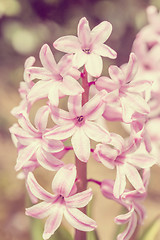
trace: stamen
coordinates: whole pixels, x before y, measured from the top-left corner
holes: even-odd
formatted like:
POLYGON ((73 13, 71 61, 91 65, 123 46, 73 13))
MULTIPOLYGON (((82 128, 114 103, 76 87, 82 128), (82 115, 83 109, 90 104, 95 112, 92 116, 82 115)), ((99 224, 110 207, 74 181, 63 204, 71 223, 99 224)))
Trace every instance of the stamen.
POLYGON ((91 52, 89 48, 84 48, 86 49, 82 49, 84 53, 85 52, 86 54, 90 54, 90 52, 91 52))
POLYGON ((78 122, 82 122, 84 118, 83 116, 78 116, 80 117, 77 117, 78 122))

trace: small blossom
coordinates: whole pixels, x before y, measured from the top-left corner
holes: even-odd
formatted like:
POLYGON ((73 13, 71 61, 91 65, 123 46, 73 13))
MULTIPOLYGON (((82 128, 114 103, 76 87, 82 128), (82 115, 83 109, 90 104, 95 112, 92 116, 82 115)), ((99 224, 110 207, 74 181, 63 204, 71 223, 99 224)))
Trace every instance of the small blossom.
POLYGON ((91 30, 90 29, 89 24, 86 18, 84 16, 79 22, 77 32, 78 37, 73 36, 71 35, 62 37, 56 40, 53 45, 55 48, 63 52, 68 53, 73 53, 74 55, 73 62, 74 66, 78 68, 82 67, 85 64, 86 69, 89 74, 95 77, 101 76, 100 75, 102 71, 102 60, 101 56, 108 57, 114 59, 117 55, 115 51, 103 43, 109 38, 112 30, 112 26, 109 22, 105 21, 101 23, 95 27, 91 30))
POLYGON ((26 209, 26 214, 35 218, 42 218, 47 217, 44 229, 43 238, 45 240, 49 239, 54 233, 60 225, 62 220, 63 214, 67 221, 75 228, 82 231, 93 231, 96 227, 96 222, 87 216, 76 208, 81 208, 87 205, 92 198, 92 191, 89 187, 89 189, 79 193, 75 193, 74 186, 75 181, 76 177, 76 168, 73 164, 68 164, 60 169, 56 174, 52 182, 52 189, 55 194, 54 195, 50 193, 45 190, 39 185, 31 172, 29 173, 27 183, 28 181, 28 186, 33 195, 43 201, 31 207, 26 209))
POLYGON ((101 99, 101 94, 97 94, 85 104, 82 107, 82 96, 80 95, 74 96, 70 96, 68 102, 68 106, 69 112, 57 108, 51 105, 52 117, 53 121, 58 124, 54 129, 46 133, 45 136, 48 139, 64 140, 72 136, 71 141, 73 148, 78 159, 84 162, 88 161, 90 154, 90 140, 88 139, 93 139, 94 141, 101 142, 109 142, 110 138, 109 132, 92 120, 95 120, 101 116, 104 110, 104 105, 101 99))

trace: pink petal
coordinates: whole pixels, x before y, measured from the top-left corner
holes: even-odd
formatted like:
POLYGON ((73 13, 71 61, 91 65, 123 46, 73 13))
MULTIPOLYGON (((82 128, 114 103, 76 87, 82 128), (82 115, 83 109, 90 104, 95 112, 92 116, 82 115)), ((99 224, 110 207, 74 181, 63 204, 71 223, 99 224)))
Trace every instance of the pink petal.
POLYGON ((48 121, 49 110, 48 106, 44 106, 40 108, 39 109, 37 112, 35 118, 35 122, 34 120, 36 128, 40 131, 44 131, 46 129, 48 121))
POLYGON ((19 152, 16 165, 15 168, 16 171, 20 170, 24 165, 26 162, 30 160, 33 155, 36 151, 39 146, 36 142, 33 142, 33 143, 29 145, 21 150, 19 152))
POLYGON ((90 29, 89 24, 86 18, 84 17, 82 18, 81 18, 78 25, 77 34, 82 47, 83 48, 88 48, 90 44, 91 40, 90 29))
POLYGON ((107 77, 101 77, 97 79, 95 83, 95 85, 98 90, 102 90, 104 89, 108 92, 110 92, 118 88, 119 88, 119 83, 118 85, 117 81, 114 80, 107 77))
POLYGON ((130 239, 134 232, 136 228, 137 224, 137 217, 135 213, 133 213, 131 218, 130 219, 130 220, 127 227, 124 232, 120 233, 117 238, 117 240, 130 240, 130 239))
POLYGON ((83 162, 87 162, 89 158, 90 154, 90 141, 89 139, 84 132, 82 128, 83 127, 79 128, 78 128, 76 132, 73 135, 71 139, 71 142, 75 153, 78 159, 83 162))
POLYGON ((44 151, 51 153, 55 153, 60 151, 64 149, 64 146, 62 142, 57 140, 46 140, 46 138, 43 142, 42 147, 44 151))
POLYGON ((30 190, 34 196, 36 196, 38 199, 48 201, 54 201, 52 202, 56 201, 57 197, 58 196, 53 196, 55 195, 51 194, 48 192, 43 188, 39 185, 34 176, 32 172, 31 171, 28 175, 27 182, 28 185, 30 190))
POLYGON ((44 44, 41 49, 40 52, 40 56, 41 62, 44 67, 45 68, 51 72, 55 74, 56 74, 60 73, 58 72, 58 68, 53 55, 50 48, 47 44, 44 44))
MULTIPOLYGON (((132 121, 132 116, 135 111, 134 110, 132 107, 131 105, 130 107, 130 103, 128 99, 124 97, 121 97, 120 100, 121 105, 122 109, 122 117, 124 122, 127 123, 131 123, 132 121)), ((132 104, 133 106, 133 101, 132 104)))
POLYGON ((65 94, 66 95, 77 95, 82 93, 83 91, 84 93, 84 90, 78 82, 77 80, 76 80, 72 77, 68 75, 67 77, 66 75, 63 79, 63 82, 60 87, 61 92, 65 94), (74 88, 74 92, 73 90, 74 88))
POLYGON ((94 46, 93 49, 93 53, 94 53, 101 56, 106 57, 113 59, 115 59, 117 57, 117 53, 111 48, 108 46, 104 44, 98 44, 94 46))
POLYGON ((113 79, 116 83, 118 88, 118 85, 122 84, 124 80, 125 77, 124 74, 121 69, 114 65, 113 65, 111 66, 110 66, 108 70, 109 72, 109 74, 112 80, 113 79))
POLYGON ((105 197, 109 199, 115 200, 115 198, 113 194, 114 181, 112 180, 108 180, 106 179, 102 181, 101 186, 101 191, 104 196, 105 197))
POLYGON ((47 139, 63 140, 68 138, 72 136, 75 132, 76 131, 76 127, 75 127, 74 123, 69 123, 71 124, 67 124, 63 126, 64 125, 60 126, 59 126, 50 131, 44 135, 47 139))
POLYGON ((79 50, 78 50, 75 54, 73 58, 73 66, 77 68, 80 68, 81 67, 87 62, 88 56, 85 52, 81 51, 83 50, 81 49, 79 50))
POLYGON ((139 221, 137 221, 141 224, 142 224, 146 216, 146 212, 144 207, 139 203, 138 202, 134 202, 134 206, 135 210, 137 213, 139 217, 139 221))
POLYGON ((127 158, 127 162, 128 162, 137 167, 142 168, 148 168, 152 166, 157 162, 156 158, 148 154, 132 154, 132 155, 130 154, 127 158))
POLYGON ((72 164, 68 164, 59 169, 54 178, 52 182, 52 190, 57 194, 59 194, 65 197, 67 197, 70 193, 74 184, 76 177, 76 167, 72 164))
POLYGON ((25 69, 32 66, 35 62, 35 57, 31 56, 27 58, 25 62, 24 67, 25 69))
POLYGON ((58 67, 60 75, 63 76, 68 73, 69 69, 70 69, 72 68, 73 54, 66 54, 63 56, 62 57, 58 63, 58 67))
POLYGON ((125 82, 127 83, 131 81, 132 81, 132 80, 136 74, 137 72, 138 67, 136 55, 133 53, 131 53, 130 56, 129 61, 126 68, 126 77, 125 82))
POLYGON ((118 197, 124 192, 126 184, 126 180, 125 173, 123 167, 124 166, 117 166, 117 173, 115 182, 114 186, 113 193, 116 198, 120 198, 118 197))
POLYGON ((79 210, 75 208, 67 208, 66 210, 65 208, 64 215, 65 217, 68 222, 75 228, 82 231, 90 231, 94 230, 97 226, 95 221, 90 218, 79 210))
POLYGON ((17 146, 17 141, 21 144, 23 145, 27 145, 32 144, 33 140, 33 136, 28 133, 17 125, 12 126, 10 129, 9 128, 11 135, 12 133, 12 137, 14 144, 15 142, 16 148, 17 146))
POLYGON ((145 189, 141 178, 140 175, 135 167, 131 165, 126 163, 125 166, 125 172, 126 176, 130 182, 136 190, 143 193, 144 191, 145 193, 145 189))
POLYGON ((39 203, 29 208, 26 208, 25 214, 28 216, 31 216, 35 218, 42 219, 46 217, 50 214, 52 206, 53 206, 51 202, 43 202, 39 203))
POLYGON ((88 53, 88 58, 86 64, 85 63, 86 70, 91 76, 95 77, 99 77, 101 75, 102 71, 103 64, 101 56, 97 55, 93 53, 89 54, 88 53))
POLYGON ((131 210, 125 214, 120 215, 115 218, 115 223, 120 224, 124 224, 128 222, 132 216, 134 212, 134 207, 132 206, 131 210))
POLYGON ((53 78, 53 74, 49 71, 46 69, 42 67, 30 67, 29 69, 28 67, 26 71, 29 75, 30 73, 30 80, 38 79, 45 80, 49 80, 53 78))
POLYGON ((42 151, 40 148, 36 153, 37 160, 41 166, 48 170, 52 171, 56 171, 61 168, 64 164, 63 162, 52 155, 52 154, 42 151))
POLYGON ((50 106, 51 112, 51 117, 54 122, 59 125, 70 124, 71 124, 72 118, 71 120, 70 114, 66 111, 62 109, 60 109, 56 106, 51 104, 50 106))
POLYGON ((67 36, 61 37, 54 42, 53 45, 56 49, 66 53, 76 53, 78 49, 79 50, 81 49, 80 44, 77 37, 75 36, 69 35, 71 36, 67 36))
POLYGON ((87 102, 83 107, 83 112, 82 112, 84 116, 85 116, 87 120, 95 120, 97 119, 103 114, 104 110, 104 103, 103 103, 101 94, 97 94, 87 102))
POLYGON ((86 121, 84 127, 83 125, 83 129, 86 135, 91 139, 92 139, 97 142, 103 142, 108 143, 110 140, 110 135, 108 131, 106 129, 94 122, 86 121))
POLYGON ((81 94, 77 94, 79 95, 71 96, 69 97, 68 102, 68 108, 70 116, 73 117, 81 116, 82 114, 82 96, 81 94))
POLYGON ((75 207, 77 208, 81 208, 87 205, 92 198, 93 192, 92 194, 92 189, 90 188, 84 191, 71 196, 65 199, 66 206, 68 207, 75 208, 75 207))
POLYGON ((28 99, 29 101, 33 101, 33 102, 40 99, 45 98, 47 98, 49 93, 49 90, 52 88, 53 84, 53 80, 49 80, 51 81, 38 81, 32 88, 28 95, 28 99))
POLYGON ((134 92, 142 92, 146 90, 147 88, 151 87, 152 83, 151 81, 143 80, 136 80, 138 81, 133 81, 129 84, 128 89, 129 91, 134 92))
POLYGON ((48 98, 51 105, 58 106, 59 104, 59 89, 61 85, 60 82, 54 82, 53 81, 52 86, 48 92, 48 98))
POLYGON ((55 234, 54 233, 60 225, 62 221, 63 213, 63 208, 60 207, 62 206, 57 205, 52 208, 52 210, 51 215, 47 218, 44 229, 43 238, 45 240, 49 239, 51 235, 55 234))
POLYGON ((109 37, 112 31, 112 27, 111 23, 107 22, 108 21, 104 21, 102 22, 93 28, 91 32, 92 40, 92 44, 100 43, 104 43, 109 37))
POLYGON ((23 114, 20 114, 18 121, 20 125, 26 132, 27 133, 32 134, 30 135, 37 137, 35 136, 39 136, 38 133, 37 129, 34 128, 29 119, 27 115, 23 114))

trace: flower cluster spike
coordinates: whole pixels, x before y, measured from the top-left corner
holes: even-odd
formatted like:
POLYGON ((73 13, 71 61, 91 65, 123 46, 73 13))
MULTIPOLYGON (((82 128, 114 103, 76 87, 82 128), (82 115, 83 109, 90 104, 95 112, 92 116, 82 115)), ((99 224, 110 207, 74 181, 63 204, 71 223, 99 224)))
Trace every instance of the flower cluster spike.
MULTIPOLYGON (((79 185, 85 186, 78 174, 82 171, 81 166, 86 166, 92 153, 93 159, 111 170, 116 169, 116 175, 115 180, 105 179, 100 183, 93 175, 91 179, 82 178, 99 185, 101 193, 107 198, 117 202, 126 208, 127 213, 115 217, 115 224, 128 224, 125 230, 117 236, 117 240, 129 240, 133 234, 137 225, 144 221, 145 213, 142 203, 146 196, 150 175, 150 168, 157 163, 157 155, 160 160, 160 147, 157 142, 160 138, 156 130, 152 132, 160 123, 160 110, 159 106, 160 92, 160 74, 157 56, 160 56, 160 25, 158 21, 160 17, 155 8, 151 6, 147 10, 149 25, 140 31, 133 44, 133 52, 130 53, 128 62, 121 66, 111 65, 108 69, 109 76, 101 76, 103 68, 102 56, 115 59, 117 54, 114 50, 105 44, 112 31, 111 23, 104 21, 91 30, 87 19, 83 17, 78 23, 77 36, 62 36, 52 44, 56 49, 65 53, 58 63, 48 45, 44 44, 41 49, 39 55, 42 66, 36 67, 34 57, 30 57, 25 61, 24 80, 20 84, 19 92, 22 99, 19 105, 10 112, 17 118, 18 122, 9 129, 14 143, 17 148, 18 154, 15 170, 23 174, 26 184, 26 188, 31 200, 34 205, 26 208, 26 215, 36 218, 47 218, 44 228, 43 239, 46 240, 50 238, 61 224, 63 217, 78 231, 93 231, 97 226, 96 221, 87 216, 86 212, 78 209, 87 206, 93 195, 91 187, 80 191, 79 185), (39 184, 34 176, 34 171, 38 168, 43 168, 47 171, 55 172, 52 183, 53 194, 48 192, 39 184), (109 132, 106 128, 106 123, 102 125, 105 120, 114 121, 120 121, 128 132, 128 138, 124 138, 117 133, 109 132), (30 119, 30 112, 34 103, 45 98, 45 104, 37 110, 33 124, 30 119), (63 158, 68 151, 73 151, 76 157, 75 163, 66 164, 63 158), (67 100, 68 111, 60 108, 59 99, 67 100), (49 116, 53 122, 53 126, 49 127, 48 122, 49 116), (91 140, 95 142, 95 149, 91 148, 91 140), (126 189, 127 181, 131 184, 130 189, 126 189), (90 91, 91 84, 94 89, 95 95, 90 91), (82 86, 79 82, 82 77, 82 86)), ((76 236, 74 240, 80 240, 76 236)))

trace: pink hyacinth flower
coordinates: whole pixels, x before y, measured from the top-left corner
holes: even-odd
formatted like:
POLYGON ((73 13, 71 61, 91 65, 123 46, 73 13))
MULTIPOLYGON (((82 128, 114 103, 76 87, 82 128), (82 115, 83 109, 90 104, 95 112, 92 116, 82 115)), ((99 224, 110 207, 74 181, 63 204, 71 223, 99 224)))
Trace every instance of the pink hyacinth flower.
POLYGON ((144 169, 149 168, 154 165, 157 161, 155 157, 148 154, 141 154, 131 153, 136 150, 135 149, 135 142, 130 139, 125 141, 121 148, 116 147, 114 148, 106 144, 97 144, 94 154, 103 165, 113 170, 116 166, 117 173, 113 191, 115 197, 118 198, 124 193, 126 185, 126 177, 132 185, 138 192, 143 193, 145 190, 144 184, 138 171, 140 169, 144 169))
POLYGON ((151 86, 151 82, 147 80, 142 80, 136 79, 135 74, 136 76, 137 70, 137 62, 136 57, 134 53, 131 53, 130 56, 128 64, 124 67, 123 68, 119 68, 116 66, 110 66, 109 69, 109 73, 111 78, 105 77, 100 77, 95 83, 96 88, 99 90, 105 89, 108 93, 104 99, 104 100, 109 107, 118 109, 114 112, 118 111, 119 113, 119 107, 121 107, 122 117, 123 121, 128 123, 132 122, 132 115, 137 112, 143 114, 148 114, 150 109, 147 103, 144 99, 142 95, 142 94, 147 87, 151 86), (119 106, 116 104, 119 103, 119 106))
POLYGON ((61 37, 54 42, 53 45, 55 48, 63 52, 67 53, 74 54, 73 63, 78 69, 84 65, 88 73, 93 76, 96 77, 100 76, 103 67, 102 60, 101 56, 106 57, 112 58, 113 59, 117 57, 117 55, 115 51, 103 43, 109 38, 112 30, 112 26, 109 22, 105 21, 104 21, 95 27, 91 30, 90 29, 89 24, 86 18, 84 16, 79 22, 77 32, 78 37, 72 35, 68 36, 61 37))
POLYGON ((47 44, 44 44, 41 49, 40 52, 40 59, 43 66, 44 67, 31 67, 27 69, 28 73, 30 73, 31 77, 32 80, 36 78, 40 79, 34 86, 31 90, 28 95, 28 100, 33 102, 39 99, 44 98, 48 98, 53 105, 58 105, 59 101, 59 97, 67 95, 76 95, 82 93, 84 90, 78 82, 77 79, 81 78, 80 77, 80 73, 77 69, 73 67, 72 60, 73 56, 71 55, 64 55, 58 63, 59 64, 56 63, 53 55, 51 51, 51 50, 47 44))
POLYGON ((27 115, 23 115, 23 114, 20 115, 18 120, 21 127, 17 125, 12 126, 10 129, 11 134, 17 139, 18 153, 17 163, 15 167, 17 171, 21 169, 22 167, 26 167, 26 165, 33 157, 37 160, 40 165, 49 170, 56 170, 63 166, 63 162, 54 156, 55 153, 61 151, 64 147, 62 142, 61 141, 53 140, 48 140, 44 138, 44 134, 48 131, 46 128, 47 127, 48 117, 49 113, 48 106, 43 106, 38 110, 36 115, 35 118, 35 124, 36 128, 31 124, 29 119, 27 115))
POLYGON ((110 136, 108 131, 93 121, 99 118, 102 114, 104 110, 104 105, 101 99, 101 94, 97 94, 85 104, 82 107, 82 96, 80 95, 74 96, 70 96, 68 102, 68 106, 69 112, 57 108, 53 106, 51 106, 52 115, 51 116, 54 122, 58 125, 52 130, 45 134, 46 139, 50 139, 63 140, 71 137, 71 142, 75 153, 79 160, 86 162, 88 161, 90 154, 90 139, 99 142, 110 142, 110 136))
POLYGON ((48 192, 41 187, 37 182, 32 173, 29 173, 27 182, 30 190, 32 194, 42 201, 42 202, 35 205, 31 207, 26 209, 26 214, 35 218, 43 218, 47 217, 44 229, 43 238, 45 240, 50 238, 54 233, 60 225, 62 220, 63 214, 67 221, 75 228, 82 231, 93 231, 96 227, 96 222, 87 216, 76 208, 81 208, 87 205, 92 198, 92 192, 91 188, 79 193, 75 193, 76 168, 73 164, 68 164, 61 168, 56 174, 52 182, 52 189, 55 194, 54 195, 48 192))
MULTIPOLYGON (((145 198, 146 196, 146 192, 142 193, 140 193, 135 190, 131 191, 127 190, 123 193, 121 197, 117 198, 116 199, 113 193, 114 184, 114 180, 103 180, 101 184, 101 191, 104 196, 105 197, 109 199, 113 200, 117 202, 126 208, 128 212, 125 214, 120 215, 115 218, 115 222, 118 224, 124 224, 128 223, 128 224, 125 230, 117 236, 117 240, 129 240, 133 234, 136 228, 137 224, 142 224, 146 215, 145 212, 144 208, 141 203, 145 198)), ((147 189, 148 183, 150 177, 150 173, 149 169, 145 169, 142 176, 143 182, 145 189, 147 189)))

